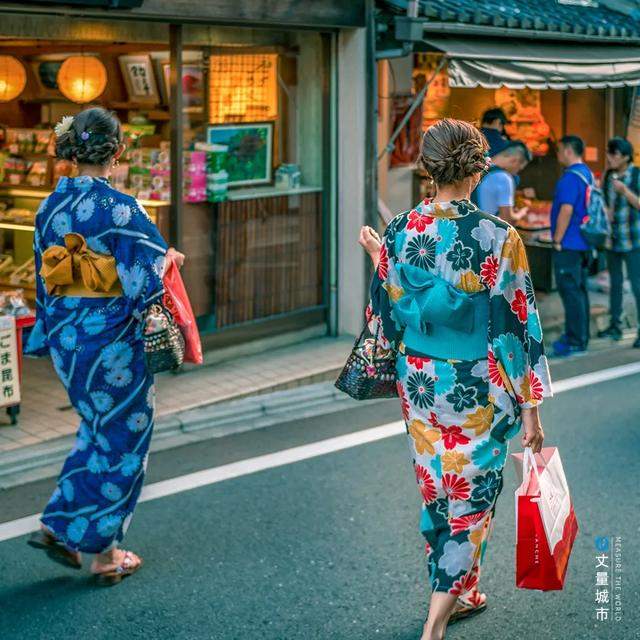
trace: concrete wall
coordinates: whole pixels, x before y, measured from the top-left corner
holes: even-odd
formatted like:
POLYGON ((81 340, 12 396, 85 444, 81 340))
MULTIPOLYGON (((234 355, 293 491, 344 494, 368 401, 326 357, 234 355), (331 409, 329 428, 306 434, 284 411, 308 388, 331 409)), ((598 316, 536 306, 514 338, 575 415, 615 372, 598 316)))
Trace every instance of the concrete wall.
POLYGON ((338 40, 338 186, 338 333, 354 334, 361 331, 368 278, 364 253, 356 243, 360 228, 365 222, 365 114, 368 107, 366 103, 366 30, 341 31, 338 40))

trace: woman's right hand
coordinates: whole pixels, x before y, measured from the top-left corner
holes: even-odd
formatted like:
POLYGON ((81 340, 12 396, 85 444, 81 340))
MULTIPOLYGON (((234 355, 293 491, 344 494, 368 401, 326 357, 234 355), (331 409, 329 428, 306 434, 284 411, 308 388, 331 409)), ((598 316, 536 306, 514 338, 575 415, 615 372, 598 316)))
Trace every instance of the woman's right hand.
POLYGON ((379 261, 380 250, 382 245, 381 239, 378 233, 372 228, 368 226, 363 226, 360 231, 358 242, 370 256, 376 268, 379 261))
POLYGON ((526 408, 522 409, 522 417, 523 433, 521 442, 523 447, 531 447, 533 453, 538 453, 542 448, 544 437, 544 432, 539 417, 538 407, 526 408))

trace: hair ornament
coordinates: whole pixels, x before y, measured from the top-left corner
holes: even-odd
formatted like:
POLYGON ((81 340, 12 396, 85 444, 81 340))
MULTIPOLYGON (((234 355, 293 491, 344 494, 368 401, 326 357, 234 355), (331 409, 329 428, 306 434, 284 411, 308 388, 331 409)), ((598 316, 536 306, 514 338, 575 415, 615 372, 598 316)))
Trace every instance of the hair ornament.
POLYGON ((64 116, 59 123, 55 124, 54 131, 57 137, 60 137, 65 134, 70 130, 74 120, 74 116, 64 116))
POLYGON ((83 131, 80 135, 80 137, 82 140, 86 142, 89 138, 90 136, 90 132, 86 131, 83 131))

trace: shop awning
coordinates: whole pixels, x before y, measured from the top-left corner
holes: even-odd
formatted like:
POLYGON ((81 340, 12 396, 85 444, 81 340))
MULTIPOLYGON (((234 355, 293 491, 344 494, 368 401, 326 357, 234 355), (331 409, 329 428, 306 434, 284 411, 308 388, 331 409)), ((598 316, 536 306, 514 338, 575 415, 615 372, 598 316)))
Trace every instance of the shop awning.
POLYGON ((606 45, 590 45, 569 42, 563 43, 485 38, 481 39, 429 36, 423 40, 432 49, 443 52, 448 59, 449 82, 452 87, 467 88, 477 87, 496 88, 503 86, 516 89, 527 87, 537 89, 598 88, 630 86, 640 85, 640 46, 606 45))

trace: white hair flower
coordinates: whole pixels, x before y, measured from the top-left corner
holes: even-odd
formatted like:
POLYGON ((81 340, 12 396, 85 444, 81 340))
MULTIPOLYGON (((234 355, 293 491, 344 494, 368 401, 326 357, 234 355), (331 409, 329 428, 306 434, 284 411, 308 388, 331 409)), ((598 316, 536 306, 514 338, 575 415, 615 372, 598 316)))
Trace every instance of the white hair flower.
POLYGON ((54 130, 57 137, 60 137, 69 131, 71 127, 74 120, 74 116, 64 116, 59 123, 55 125, 54 130))

